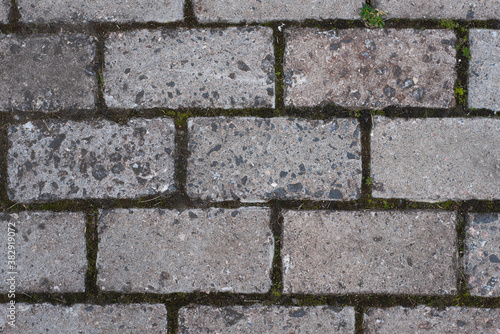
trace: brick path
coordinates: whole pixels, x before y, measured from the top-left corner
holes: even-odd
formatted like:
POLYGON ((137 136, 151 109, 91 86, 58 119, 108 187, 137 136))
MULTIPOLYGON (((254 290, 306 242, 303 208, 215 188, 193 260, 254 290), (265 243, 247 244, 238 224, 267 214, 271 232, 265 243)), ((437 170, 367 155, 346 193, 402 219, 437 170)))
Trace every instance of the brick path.
POLYGON ((500 118, 500 4, 498 0, 370 1, 387 14, 386 29, 367 29, 359 15, 363 0, 259 1, 225 0, 115 1, 53 0, 0 1, 0 234, 3 246, 0 261, 0 329, 8 333, 85 332, 108 333, 494 333, 500 332, 500 118))

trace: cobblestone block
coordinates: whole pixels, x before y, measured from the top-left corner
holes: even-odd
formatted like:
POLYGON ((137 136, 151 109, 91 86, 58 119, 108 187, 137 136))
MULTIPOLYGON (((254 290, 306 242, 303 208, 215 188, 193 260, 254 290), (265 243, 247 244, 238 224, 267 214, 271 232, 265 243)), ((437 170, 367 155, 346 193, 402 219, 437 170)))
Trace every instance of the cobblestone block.
POLYGON ((7 252, 0 260, 0 273, 3 278, 0 282, 0 291, 6 294, 9 290, 9 285, 6 279, 12 275, 8 272, 15 272, 16 292, 49 292, 53 293, 80 292, 85 292, 85 277, 87 270, 85 230, 86 220, 84 213, 66 212, 62 213, 46 212, 21 212, 9 214, 5 213, 0 214, 0 234, 5 237, 5 245, 7 245, 8 232, 15 230, 14 240, 15 250, 15 265, 11 266, 8 262, 7 252))
POLYGON ((9 0, 0 0, 0 23, 4 23, 4 24, 8 23, 8 19, 11 3, 9 0))
POLYGON ((147 108, 162 107, 175 108, 186 107, 219 108, 274 107, 274 55, 272 43, 272 29, 262 27, 222 28, 189 30, 185 29, 169 30, 146 30, 112 33, 107 37, 104 76, 104 95, 107 106, 115 108, 147 108))
POLYGON ((179 310, 179 326, 181 334, 210 333, 246 333, 250 334, 259 333, 350 333, 354 334, 354 309, 350 307, 331 307, 327 306, 305 307, 263 306, 258 305, 249 307, 236 306, 219 308, 208 306, 185 307, 179 310))
POLYGON ((420 0, 405 1, 399 0, 375 0, 371 2, 373 6, 387 13, 387 18, 431 19, 441 19, 446 18, 450 19, 473 20, 500 19, 500 8, 498 0, 434 0, 436 1, 420 0))
POLYGON ((243 0, 226 0, 222 1, 208 0, 194 0, 193 3, 195 14, 199 22, 229 22, 233 23, 246 22, 263 22, 279 20, 297 20, 302 21, 308 19, 314 19, 318 20, 327 19, 358 19, 360 10, 363 3, 361 0, 313 0, 309 1, 295 0, 282 1, 280 0, 270 0, 251 2, 243 0))
POLYGON ((5 333, 73 333, 112 334, 135 333, 167 333, 167 310, 163 304, 112 304, 103 306, 84 304, 75 304, 71 306, 45 304, 27 304, 21 303, 16 305, 16 328, 12 328, 8 323, 10 319, 5 316, 9 313, 7 304, 0 304, 0 327, 4 328, 5 333))
POLYGON ((396 294, 433 295, 452 294, 456 292, 457 260, 457 248, 455 227, 457 215, 453 212, 421 211, 388 212, 382 211, 285 211, 281 255, 283 263, 283 293, 329 294, 376 293, 396 294))
POLYGON ((436 119, 392 119, 384 117, 375 117, 371 138, 371 171, 373 196, 381 198, 404 198, 417 201, 435 202, 439 201, 479 199, 491 200, 500 198, 500 149, 498 145, 500 138, 500 120, 485 118, 464 119, 458 118, 436 119))
POLYGON ((472 333, 492 334, 500 332, 500 309, 453 307, 441 309, 421 305, 414 308, 405 308, 400 306, 387 308, 372 308, 367 311, 364 317, 364 333, 368 334, 385 333, 427 333, 431 334, 452 333, 461 334, 472 333))
POLYGON ((151 21, 162 22, 171 22, 183 20, 183 12, 184 0, 166 0, 162 1, 148 0, 120 1, 92 0, 94 1, 80 0, 17 0, 22 22, 37 23, 60 22, 66 23, 83 22, 147 22, 151 21))
MULTIPOLYGON (((471 55, 468 86, 469 87, 468 102, 470 108, 485 108, 500 112, 500 30, 476 29, 471 29, 469 33, 471 48, 471 55)), ((500 2, 498 6, 500 9, 500 2)))
POLYGON ((188 161, 187 191, 189 196, 214 201, 239 200, 246 202, 261 202, 274 198, 287 199, 348 200, 360 198, 361 176, 360 131, 358 120, 352 119, 338 119, 326 122, 279 118, 264 119, 260 118, 221 118, 194 118, 188 120, 189 142, 190 157, 188 161))
POLYGON ((274 249, 274 241, 270 226, 270 213, 269 209, 251 208, 244 208, 229 210, 211 208, 206 210, 196 209, 187 211, 140 209, 101 211, 99 222, 99 248, 97 265, 98 269, 97 284, 104 291, 165 293, 202 291, 207 292, 214 291, 244 293, 265 293, 271 288, 270 275, 274 249))
POLYGON ((9 196, 12 200, 24 202, 82 198, 134 198, 173 190, 174 160, 174 125, 172 119, 133 119, 126 125, 120 125, 106 120, 81 122, 68 121, 62 122, 53 120, 29 122, 25 124, 9 127, 8 175, 9 179, 8 190, 9 196))
POLYGON ((406 106, 417 107, 450 108, 455 105, 453 88, 456 80, 455 65, 456 52, 455 47, 456 38, 453 32, 448 30, 382 29, 354 29, 327 31, 309 28, 295 28, 286 31, 286 45, 284 58, 285 104, 289 106, 308 107, 330 103, 352 108, 371 108, 382 109, 388 106, 406 106))
POLYGON ((468 285, 471 295, 490 297, 500 297, 500 222, 499 213, 477 213, 468 215, 466 231, 464 266, 468 285))
POLYGON ((95 46, 93 38, 80 34, 42 34, 25 37, 16 35, 0 35, 0 52, 2 56, 0 60, 0 111, 7 111, 15 110, 48 112, 64 109, 90 109, 94 107, 97 85, 93 63, 95 52, 95 46))

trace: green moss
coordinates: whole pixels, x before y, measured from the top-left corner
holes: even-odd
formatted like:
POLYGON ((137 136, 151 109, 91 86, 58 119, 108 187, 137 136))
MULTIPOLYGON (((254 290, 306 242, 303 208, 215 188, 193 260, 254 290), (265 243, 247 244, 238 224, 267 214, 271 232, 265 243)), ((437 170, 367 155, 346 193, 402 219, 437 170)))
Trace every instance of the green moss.
POLYGON ((459 24, 456 22, 452 20, 444 19, 442 19, 439 21, 439 25, 443 28, 447 29, 451 29, 451 30, 455 29, 459 27, 459 24))

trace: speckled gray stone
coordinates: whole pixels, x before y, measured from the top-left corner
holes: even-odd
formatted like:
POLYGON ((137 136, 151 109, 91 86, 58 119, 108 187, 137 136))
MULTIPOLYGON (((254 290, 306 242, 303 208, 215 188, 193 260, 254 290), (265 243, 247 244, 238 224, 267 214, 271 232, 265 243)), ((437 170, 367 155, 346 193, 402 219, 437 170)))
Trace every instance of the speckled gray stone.
POLYGON ((388 106, 406 106, 417 107, 450 108, 455 105, 453 86, 456 80, 455 66, 456 62, 455 35, 449 30, 381 29, 354 29, 325 31, 311 28, 294 28, 286 31, 286 45, 284 59, 285 104, 289 106, 307 107, 331 103, 351 108, 370 108, 381 109, 388 106))
MULTIPOLYGON (((469 108, 485 108, 500 112, 500 30, 476 29, 469 30, 471 58, 470 61, 468 88, 468 98, 469 108)), ((497 8, 500 12, 500 1, 497 8)))
POLYGON ((371 5, 387 13, 386 18, 399 18, 422 19, 441 19, 445 18, 450 19, 475 20, 500 19, 500 2, 497 0, 435 0, 431 1, 425 0, 373 0, 371 5))
POLYGON ((183 12, 184 0, 132 0, 118 1, 94 0, 90 1, 86 0, 17 0, 18 6, 21 16, 21 20, 25 22, 32 23, 65 22, 63 23, 86 22, 146 22, 150 21, 161 22, 170 22, 183 20, 183 12))
POLYGON ((19 212, 21 213, 0 214, 0 235, 5 236, 5 256, 0 257, 0 273, 3 278, 0 282, 0 289, 1 293, 7 293, 9 287, 5 279, 11 276, 10 272, 16 272, 16 292, 47 292, 52 293, 85 292, 85 277, 87 270, 85 229, 86 219, 84 213, 63 212, 59 213, 49 212, 19 212), (7 252, 7 234, 15 228, 15 265, 8 263, 7 252))
POLYGON ((294 119, 276 118, 265 119, 259 118, 220 118, 193 118, 188 120, 189 143, 190 157, 188 161, 187 191, 189 196, 209 200, 222 201, 239 199, 243 202, 261 202, 274 198, 287 199, 348 200, 360 198, 361 177, 360 130, 358 121, 354 119, 337 119, 330 121, 314 121, 294 119))
POLYGON ((250 334, 261 333, 308 333, 312 334, 331 333, 354 333, 355 328, 354 309, 350 307, 332 307, 326 306, 304 307, 264 306, 256 305, 248 307, 236 306, 218 308, 209 306, 184 307, 179 310, 179 333, 185 334, 226 333, 246 333, 250 334))
POLYGON ((185 211, 146 209, 122 209, 101 212, 99 220, 99 245, 97 265, 98 270, 97 283, 101 290, 106 291, 163 293, 200 291, 205 292, 215 291, 241 293, 266 293, 271 287, 270 275, 274 250, 274 241, 270 226, 270 210, 263 208, 244 208, 227 210, 213 208, 205 210, 195 209, 185 211))
POLYGON ((105 120, 80 122, 68 121, 62 122, 54 120, 35 121, 16 126, 9 126, 8 179, 8 193, 11 200, 20 202, 43 201, 59 199, 124 198, 131 198, 173 191, 174 158, 173 160, 175 128, 172 119, 158 118, 156 119, 131 119, 127 125, 121 125, 105 120))
POLYGON ((500 297, 500 213, 476 213, 469 214, 467 219, 464 262, 465 273, 467 278, 467 284, 471 295, 487 297, 500 297))
POLYGON ((455 227, 457 214, 453 212, 423 211, 284 211, 284 218, 281 256, 283 268, 283 293, 330 294, 354 294, 367 293, 426 295, 456 294, 457 261, 457 247, 455 227))
POLYGON ((500 147, 498 143, 500 139, 500 120, 488 118, 404 119, 392 119, 384 117, 374 117, 374 124, 371 135, 371 172, 373 196, 381 198, 404 198, 416 201, 435 202, 439 201, 479 199, 490 200, 500 198, 500 147))
POLYGON ((0 0, 0 23, 8 23, 8 19, 11 3, 11 1, 9 0, 0 0))
POLYGON ((380 308, 369 308, 364 317, 364 334, 401 333, 415 334, 419 333, 438 334, 469 334, 473 333, 490 334, 496 334, 500 332, 500 309, 477 308, 455 307, 448 307, 444 309, 433 308, 423 305, 413 308, 398 307, 380 308))
POLYGON ((64 109, 90 109, 94 107, 95 97, 97 93, 97 84, 93 64, 95 52, 95 44, 93 38, 80 34, 41 34, 24 37, 16 35, 6 35, 0 34, 0 85, 0 111, 8 111, 15 110, 48 112, 64 109))
POLYGON ((184 107, 219 108, 274 107, 274 58, 272 29, 263 27, 233 27, 224 29, 219 28, 209 29, 145 30, 111 33, 106 40, 104 79, 104 96, 107 106, 114 108, 150 108, 157 107, 180 108, 184 107))
POLYGON ((112 304, 103 306, 86 304, 75 304, 71 306, 45 304, 29 304, 21 303, 16 305, 16 330, 8 324, 8 304, 0 304, 0 327, 4 328, 6 333, 29 333, 33 334, 60 333, 118 334, 126 334, 141 333, 153 334, 167 333, 167 310, 163 304, 112 304))
POLYGON ((229 22, 233 23, 246 22, 264 22, 278 20, 297 20, 302 21, 306 19, 313 19, 317 20, 326 19, 358 19, 361 6, 364 2, 361 0, 314 0, 307 1, 299 0, 290 0, 286 1, 278 0, 251 1, 241 0, 194 0, 193 5, 195 14, 199 22, 229 22))

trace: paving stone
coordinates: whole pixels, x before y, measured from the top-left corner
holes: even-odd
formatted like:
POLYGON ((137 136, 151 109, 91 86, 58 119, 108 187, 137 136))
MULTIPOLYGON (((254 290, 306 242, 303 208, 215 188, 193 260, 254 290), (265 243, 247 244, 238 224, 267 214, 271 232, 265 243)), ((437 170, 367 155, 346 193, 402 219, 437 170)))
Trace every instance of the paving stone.
POLYGON ((360 130, 358 121, 354 119, 338 119, 327 121, 274 118, 269 119, 257 118, 219 118, 193 118, 188 120, 189 142, 190 157, 188 161, 187 178, 187 191, 189 196, 213 201, 240 200, 244 202, 263 202, 272 198, 285 199, 346 200, 360 198, 361 177, 360 130))
POLYGON ((92 37, 80 34, 40 34, 27 37, 23 36, 0 34, 0 52, 2 56, 0 60, 0 111, 9 111, 13 110, 50 112, 65 109, 92 109, 94 105, 97 88, 93 63, 95 52, 95 44, 92 37))
POLYGON ((207 0, 193 0, 193 5, 195 14, 199 22, 229 22, 233 23, 246 22, 263 22, 279 20, 297 20, 302 21, 308 19, 322 20, 323 19, 358 19, 360 10, 364 2, 360 0, 345 0, 341 1, 333 0, 313 0, 309 1, 295 0, 282 1, 280 0, 274 0, 254 1, 250 2, 243 0, 227 0, 223 1, 207 0))
POLYGON ((9 0, 0 0, 0 23, 8 23, 8 19, 11 3, 9 0))
POLYGON ((331 103, 351 108, 369 108, 382 109, 388 106, 399 106, 445 108, 452 108, 455 104, 453 88, 456 80, 455 66, 456 62, 455 37, 454 32, 447 30, 381 29, 354 29, 326 31, 310 28, 295 28, 286 31, 285 65, 284 63, 285 102, 286 106, 308 107, 331 103))
POLYGON ((383 18, 399 18, 422 19, 441 19, 445 18, 450 19, 475 20, 500 19, 500 8, 498 0, 437 0, 433 1, 423 0, 414 0, 410 1, 396 0, 373 0, 372 5, 388 14, 383 18))
POLYGON ((91 1, 83 0, 17 0, 22 21, 30 23, 67 22, 87 22, 91 21, 102 22, 147 22, 151 21, 160 22, 171 22, 183 20, 183 12, 184 0, 168 0, 160 1, 150 0, 118 1, 95 0, 91 1))
POLYGON ((173 191, 174 162, 173 158, 175 129, 172 119, 131 119, 127 125, 121 125, 105 120, 80 122, 68 121, 63 122, 54 120, 34 121, 19 125, 9 127, 8 179, 9 177, 8 191, 10 199, 23 202, 57 200, 55 199, 131 198, 173 191))
POLYGON ((0 234, 5 237, 5 245, 7 246, 8 231, 16 230, 14 237, 15 243, 15 265, 8 263, 7 253, 0 260, 0 273, 4 279, 0 281, 0 292, 8 293, 10 284, 5 280, 13 275, 15 279, 16 292, 49 292, 53 293, 80 292, 85 292, 85 277, 87 270, 85 229, 86 219, 83 213, 64 212, 60 213, 48 212, 22 212, 9 214, 0 213, 0 234), (13 271, 17 274, 9 274, 13 271))
MULTIPOLYGON (((485 108, 500 112, 500 30, 476 29, 469 30, 471 58, 470 63, 468 87, 469 87, 468 102, 470 108, 485 108)), ((498 7, 500 8, 500 2, 498 7)))
POLYGON ((71 306, 45 304, 32 304, 18 303, 16 307, 16 329, 12 328, 8 323, 8 304, 0 304, 0 327, 4 328, 5 333, 30 333, 34 334, 51 333, 84 333, 101 334, 144 333, 167 333, 167 310, 163 304, 112 304, 103 306, 86 304, 75 304, 71 306))
POLYGON ((387 308, 369 308, 364 317, 364 333, 368 334, 385 333, 427 333, 431 334, 454 333, 473 333, 492 334, 500 332, 500 309, 453 307, 441 309, 421 305, 414 308, 405 308, 400 306, 387 308))
POLYGON ((371 172, 373 196, 381 198, 404 198, 416 201, 434 202, 438 201, 480 199, 491 200, 500 198, 500 150, 498 144, 500 133, 500 120, 486 118, 406 119, 392 119, 384 117, 375 117, 371 137, 371 172))
POLYGON ((354 333, 355 328, 354 309, 350 307, 332 307, 326 306, 304 307, 265 306, 258 305, 249 307, 235 306, 218 308, 209 306, 183 307, 179 311, 179 329, 182 334, 197 333, 269 333, 354 333))
POLYGON ((102 211, 99 220, 99 247, 97 265, 98 270, 97 283, 100 288, 105 291, 164 293, 201 291, 206 292, 214 291, 244 293, 266 293, 271 287, 270 275, 274 251, 274 241, 270 225, 270 210, 262 208, 244 208, 228 210, 212 208, 207 210, 193 209, 188 211, 141 209, 102 211))
POLYGON ((489 297, 500 297, 500 220, 499 213, 475 213, 468 215, 466 231, 464 265, 467 282, 471 295, 489 297))
POLYGON ((376 293, 390 294, 439 295, 456 293, 457 259, 457 248, 455 227, 457 215, 453 212, 423 211, 371 211, 285 211, 281 255, 283 263, 283 293, 329 294, 376 293))
POLYGON ((180 108, 184 107, 219 108, 274 107, 274 58, 272 29, 263 27, 234 27, 223 29, 219 28, 209 29, 144 30, 112 33, 108 36, 106 43, 104 78, 104 97, 108 107, 119 108, 150 108, 157 107, 180 108))

